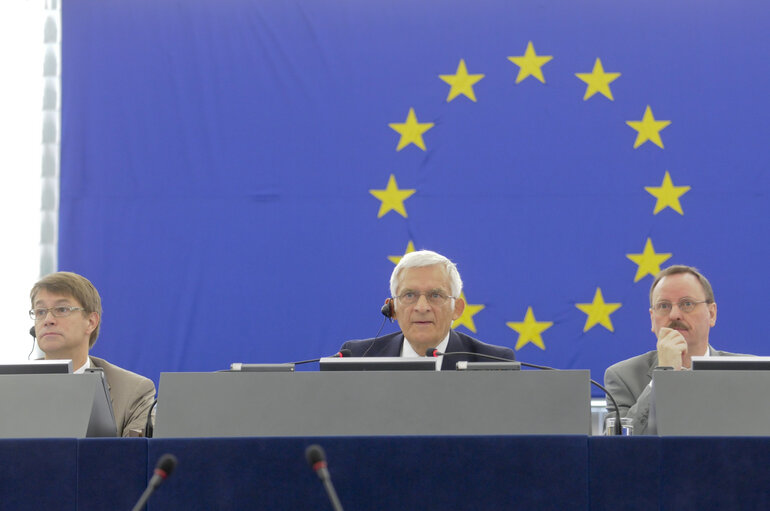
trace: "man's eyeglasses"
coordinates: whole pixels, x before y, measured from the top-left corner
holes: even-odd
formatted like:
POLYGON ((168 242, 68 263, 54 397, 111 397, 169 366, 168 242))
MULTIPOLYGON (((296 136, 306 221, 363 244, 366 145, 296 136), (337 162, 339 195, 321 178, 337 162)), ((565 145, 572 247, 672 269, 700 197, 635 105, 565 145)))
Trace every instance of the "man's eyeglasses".
POLYGON ((44 320, 49 311, 55 317, 60 318, 69 316, 76 310, 85 311, 85 309, 81 307, 67 306, 56 306, 49 308, 36 308, 29 311, 30 318, 36 321, 44 320))
POLYGON ((455 299, 456 297, 449 296, 437 291, 432 291, 424 293, 420 293, 412 291, 407 291, 396 297, 401 304, 406 305, 412 305, 418 302, 418 301, 421 296, 425 296, 426 299, 431 305, 438 306, 444 305, 449 299, 455 299))
MULTIPOLYGON (((684 313, 689 313, 693 311, 698 304, 704 303, 708 303, 708 300, 698 301, 687 299, 682 299, 677 303, 678 309, 684 313)), ((653 304, 653 310, 656 315, 662 316, 670 314, 673 307, 672 303, 668 301, 661 301, 653 304)))

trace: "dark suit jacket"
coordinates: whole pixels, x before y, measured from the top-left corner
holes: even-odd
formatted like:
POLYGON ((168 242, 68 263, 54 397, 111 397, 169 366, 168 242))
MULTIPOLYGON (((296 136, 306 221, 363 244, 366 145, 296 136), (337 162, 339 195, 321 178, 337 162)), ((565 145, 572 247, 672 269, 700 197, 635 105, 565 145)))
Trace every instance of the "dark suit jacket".
MULTIPOLYGON (((405 339, 401 331, 380 337, 362 340, 354 340, 345 342, 340 349, 349 349, 354 357, 398 357, 401 353, 401 346, 405 339)), ((485 343, 462 333, 450 330, 449 340, 446 353, 459 352, 468 352, 494 356, 511 360, 515 360, 515 355, 511 348, 497 346, 485 343)), ((441 370, 455 370, 457 361, 491 361, 480 357, 461 355, 444 357, 441 370)))
POLYGON ((97 357, 90 356, 91 364, 95 367, 102 368, 108 385, 116 423, 118 436, 127 437, 131 429, 145 429, 147 416, 155 397, 155 386, 151 380, 135 373, 128 371, 97 357))
MULTIPOLYGON (((657 351, 653 350, 644 354, 619 362, 611 366, 606 370, 604 378, 605 386, 617 402, 622 417, 629 417, 633 419, 634 427, 634 435, 650 434, 648 428, 651 400, 651 389, 650 385, 654 368, 658 366, 657 351)), ((710 356, 734 356, 738 354, 715 350, 709 345, 710 356)), ((607 409, 609 413, 614 414, 614 407, 608 398, 607 403, 607 409)))

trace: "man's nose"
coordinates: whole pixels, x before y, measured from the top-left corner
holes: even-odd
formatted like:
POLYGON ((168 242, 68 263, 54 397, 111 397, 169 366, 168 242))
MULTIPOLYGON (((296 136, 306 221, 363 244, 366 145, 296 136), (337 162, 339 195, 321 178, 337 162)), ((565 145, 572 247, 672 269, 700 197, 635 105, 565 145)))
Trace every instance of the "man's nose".
POLYGON ((43 324, 47 325, 55 322, 55 317, 52 310, 47 310, 44 317, 43 318, 43 324))
POLYGON ((672 320, 678 320, 682 318, 683 314, 678 304, 674 302, 671 306, 671 310, 669 314, 669 318, 672 320))
POLYGON ((429 310, 430 308, 430 304, 425 294, 420 294, 417 301, 415 305, 415 309, 420 310, 429 310))

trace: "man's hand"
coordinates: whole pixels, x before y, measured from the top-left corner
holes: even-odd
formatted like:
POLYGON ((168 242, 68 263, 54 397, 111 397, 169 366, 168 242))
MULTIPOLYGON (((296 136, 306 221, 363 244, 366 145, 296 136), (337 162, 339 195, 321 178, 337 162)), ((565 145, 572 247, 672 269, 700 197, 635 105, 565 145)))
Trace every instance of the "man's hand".
POLYGON ((665 327, 661 327, 658 333, 657 351, 658 355, 658 366, 670 366, 677 370, 681 370, 683 365, 683 359, 687 353, 687 343, 684 337, 679 331, 665 327))

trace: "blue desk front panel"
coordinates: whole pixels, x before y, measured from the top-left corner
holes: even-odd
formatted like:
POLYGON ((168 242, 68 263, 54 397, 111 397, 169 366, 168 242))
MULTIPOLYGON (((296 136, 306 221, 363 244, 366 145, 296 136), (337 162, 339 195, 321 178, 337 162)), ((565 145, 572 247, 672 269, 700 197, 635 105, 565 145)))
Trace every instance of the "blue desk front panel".
POLYGON ((312 443, 320 443, 326 451, 331 474, 342 504, 346 509, 387 510, 505 509, 572 510, 588 509, 587 437, 430 437, 346 438, 158 439, 150 442, 150 459, 156 459, 168 451, 180 458, 178 472, 151 501, 150 510, 189 509, 253 509, 290 510, 314 508, 325 509, 329 506, 322 484, 308 466, 304 457, 305 448, 312 443))
POLYGON ((5 511, 26 511, 31 510, 68 511, 77 509, 78 467, 78 451, 76 439, 19 439, 11 440, 1 439, 0 444, 0 510, 5 511))
POLYGON ((148 440, 143 438, 102 438, 78 440, 78 481, 77 494, 79 511, 98 510, 130 510, 145 489, 155 463, 148 467, 148 440))

